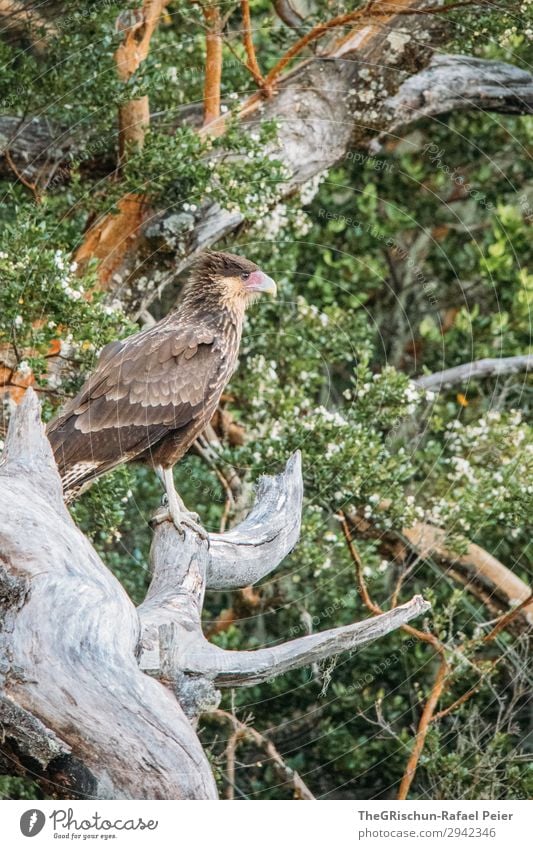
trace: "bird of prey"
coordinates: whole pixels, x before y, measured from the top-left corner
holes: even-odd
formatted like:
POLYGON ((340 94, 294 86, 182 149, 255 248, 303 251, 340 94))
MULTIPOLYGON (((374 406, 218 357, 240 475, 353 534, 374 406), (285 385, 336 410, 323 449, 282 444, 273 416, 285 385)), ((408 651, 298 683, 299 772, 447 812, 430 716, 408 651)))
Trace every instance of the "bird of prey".
POLYGON ((70 501, 88 487, 95 478, 123 463, 133 461, 151 465, 161 478, 166 492, 170 516, 179 531, 186 524, 198 531, 197 516, 186 509, 174 486, 173 466, 183 456, 210 421, 225 387, 236 366, 245 310, 261 293, 276 294, 275 282, 253 263, 240 256, 221 252, 210 252, 201 256, 194 266, 177 308, 158 323, 121 341, 110 342, 102 351, 95 369, 74 399, 69 402, 61 415, 49 424, 47 431, 62 481, 65 500, 70 501))

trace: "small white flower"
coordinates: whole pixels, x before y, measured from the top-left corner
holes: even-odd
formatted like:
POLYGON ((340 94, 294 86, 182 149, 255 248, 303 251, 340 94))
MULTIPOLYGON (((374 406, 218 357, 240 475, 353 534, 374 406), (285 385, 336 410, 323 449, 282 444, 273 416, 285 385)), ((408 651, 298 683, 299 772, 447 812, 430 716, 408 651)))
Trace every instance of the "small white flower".
POLYGON ((55 254, 54 255, 54 263, 59 270, 64 270, 65 268, 65 264, 63 255, 61 250, 56 250, 55 254))
POLYGON ((24 360, 19 363, 18 368, 18 372, 24 377, 26 377, 30 375, 32 370, 27 361, 24 360))

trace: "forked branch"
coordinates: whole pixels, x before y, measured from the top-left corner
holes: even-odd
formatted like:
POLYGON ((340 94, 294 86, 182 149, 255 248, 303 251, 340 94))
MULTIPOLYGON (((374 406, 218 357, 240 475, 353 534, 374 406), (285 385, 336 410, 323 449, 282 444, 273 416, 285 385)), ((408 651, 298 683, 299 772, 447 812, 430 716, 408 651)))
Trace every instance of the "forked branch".
POLYGON ((138 610, 141 622, 140 663, 142 669, 163 680, 171 681, 187 714, 192 718, 218 702, 216 687, 251 686, 296 669, 362 646, 403 625, 429 608, 429 604, 419 596, 393 610, 360 622, 295 639, 276 646, 252 651, 226 651, 208 642, 203 633, 201 617, 205 590, 235 588, 255 583, 275 569, 295 545, 299 535, 303 492, 300 455, 297 451, 289 460, 284 472, 274 477, 263 477, 258 487, 255 504, 247 518, 229 533, 210 534, 207 542, 188 531, 183 538, 169 521, 162 522, 156 528, 151 555, 153 578, 145 600, 138 610))

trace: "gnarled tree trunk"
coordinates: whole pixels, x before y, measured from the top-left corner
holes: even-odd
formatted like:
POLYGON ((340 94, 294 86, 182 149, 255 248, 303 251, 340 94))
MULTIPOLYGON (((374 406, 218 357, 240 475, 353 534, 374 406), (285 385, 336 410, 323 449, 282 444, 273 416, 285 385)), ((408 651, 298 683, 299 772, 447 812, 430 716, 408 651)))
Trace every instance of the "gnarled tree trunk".
POLYGON ((225 651, 207 642, 200 626, 205 589, 237 588, 260 580, 278 565, 299 539, 302 487, 299 454, 294 455, 281 475, 261 479, 255 504, 247 518, 228 534, 211 534, 206 541, 188 530, 183 538, 163 512, 156 515, 151 558, 152 582, 144 602, 136 609, 123 588, 73 522, 63 502, 60 479, 41 423, 36 395, 30 389, 12 419, 0 467, 0 720, 2 727, 0 766, 11 774, 27 775, 39 781, 47 794, 61 797, 182 799, 216 798, 215 781, 194 728, 199 713, 217 707, 221 687, 248 686, 374 640, 412 619, 429 607, 420 596, 389 612, 358 623, 299 638, 277 646, 248 652, 225 651))

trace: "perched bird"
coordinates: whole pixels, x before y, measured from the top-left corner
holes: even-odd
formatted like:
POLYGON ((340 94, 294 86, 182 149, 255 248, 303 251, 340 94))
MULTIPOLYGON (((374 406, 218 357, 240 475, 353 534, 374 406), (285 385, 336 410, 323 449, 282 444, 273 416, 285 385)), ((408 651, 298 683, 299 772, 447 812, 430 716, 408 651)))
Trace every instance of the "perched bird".
POLYGON ((70 501, 101 475, 123 463, 133 461, 153 466, 163 482, 172 519, 178 530, 186 524, 198 531, 197 516, 186 509, 174 486, 173 467, 209 423, 225 386, 236 367, 245 310, 261 293, 276 294, 275 282, 253 263, 240 256, 221 252, 208 252, 198 260, 186 284, 177 309, 153 326, 123 340, 110 343, 102 351, 95 369, 74 399, 69 402, 61 415, 49 424, 47 431, 62 481, 66 502, 70 501))

